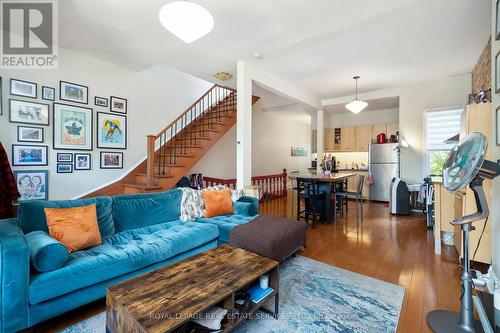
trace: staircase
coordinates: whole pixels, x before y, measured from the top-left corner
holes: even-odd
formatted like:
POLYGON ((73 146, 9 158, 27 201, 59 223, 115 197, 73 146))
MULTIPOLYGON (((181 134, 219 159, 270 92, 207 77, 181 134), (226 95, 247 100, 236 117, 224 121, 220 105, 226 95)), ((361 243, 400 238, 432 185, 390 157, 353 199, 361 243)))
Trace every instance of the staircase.
MULTIPOLYGON (((204 94, 183 113, 156 135, 147 135, 147 159, 121 180, 117 182, 86 196, 126 194, 154 192, 174 188, 176 184, 210 149, 215 143, 236 124, 236 90, 218 85, 214 86, 204 94)), ((252 103, 256 102, 259 98, 254 96, 252 103)))

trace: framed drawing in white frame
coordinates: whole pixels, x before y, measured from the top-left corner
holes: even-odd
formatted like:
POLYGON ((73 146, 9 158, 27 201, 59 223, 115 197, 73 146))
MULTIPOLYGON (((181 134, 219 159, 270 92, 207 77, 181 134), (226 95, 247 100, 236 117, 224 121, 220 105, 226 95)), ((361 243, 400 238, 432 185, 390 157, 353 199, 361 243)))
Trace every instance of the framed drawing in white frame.
POLYGON ((84 104, 88 104, 88 87, 82 85, 60 80, 59 95, 60 100, 84 104))
POLYGON ((92 150, 93 144, 92 140, 93 118, 93 114, 92 109, 88 108, 58 103, 53 103, 53 119, 54 123, 53 130, 53 149, 70 150, 92 150))
POLYGON ((43 128, 41 127, 19 126, 17 126, 17 141, 22 142, 30 142, 43 143, 44 139, 44 135, 43 128))
POLYGON ((48 189, 48 170, 17 170, 13 172, 17 187, 20 194, 21 195, 18 201, 41 200, 49 200, 48 189))

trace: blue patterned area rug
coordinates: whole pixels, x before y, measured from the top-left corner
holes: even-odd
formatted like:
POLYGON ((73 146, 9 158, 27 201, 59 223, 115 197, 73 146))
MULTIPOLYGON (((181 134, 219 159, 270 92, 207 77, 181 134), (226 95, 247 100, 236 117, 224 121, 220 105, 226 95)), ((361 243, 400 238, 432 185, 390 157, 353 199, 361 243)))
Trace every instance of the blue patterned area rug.
MULTIPOLYGON (((396 285, 351 272, 304 257, 298 256, 283 263, 280 268, 280 316, 278 320, 259 312, 258 319, 248 319, 232 332, 371 332, 395 332, 397 328, 399 317, 404 295, 404 288, 396 285)), ((105 313, 101 313, 66 329, 63 333, 100 332, 105 333, 105 313)), ((267 305, 271 311, 274 304, 274 299, 267 305)))

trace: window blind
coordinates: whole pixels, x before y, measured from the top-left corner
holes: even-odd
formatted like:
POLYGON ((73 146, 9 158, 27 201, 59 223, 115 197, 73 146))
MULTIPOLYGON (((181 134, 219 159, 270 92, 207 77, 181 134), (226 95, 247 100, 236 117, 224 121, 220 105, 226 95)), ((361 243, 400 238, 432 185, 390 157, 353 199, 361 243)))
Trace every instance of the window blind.
POLYGON ((425 111, 425 138, 426 150, 450 150, 454 145, 454 143, 449 144, 445 143, 446 140, 460 133, 460 120, 463 109, 461 108, 449 108, 451 109, 429 110, 425 111))

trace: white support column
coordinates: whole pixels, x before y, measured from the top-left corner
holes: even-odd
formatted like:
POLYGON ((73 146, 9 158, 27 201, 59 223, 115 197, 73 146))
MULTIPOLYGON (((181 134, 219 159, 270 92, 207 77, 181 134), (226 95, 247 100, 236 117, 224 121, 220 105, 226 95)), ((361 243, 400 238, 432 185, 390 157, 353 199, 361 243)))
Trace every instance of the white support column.
POLYGON ((252 167, 252 80, 250 72, 249 64, 243 61, 238 61, 237 66, 237 189, 243 189, 244 186, 251 185, 252 167))
POLYGON ((318 110, 316 115, 317 137, 317 159, 318 163, 317 166, 318 170, 321 169, 319 165, 323 157, 324 151, 324 111, 322 110, 318 110))

